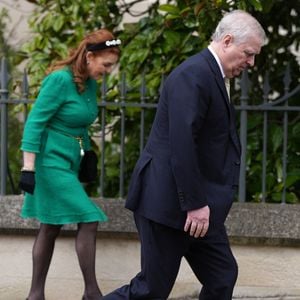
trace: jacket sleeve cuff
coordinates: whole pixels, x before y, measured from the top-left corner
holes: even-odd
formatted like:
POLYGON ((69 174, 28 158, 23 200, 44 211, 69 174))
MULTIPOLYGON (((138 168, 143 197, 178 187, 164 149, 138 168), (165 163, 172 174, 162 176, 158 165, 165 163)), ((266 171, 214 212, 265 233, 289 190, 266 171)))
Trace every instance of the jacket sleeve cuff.
POLYGON ((186 194, 182 191, 178 191, 179 202, 180 206, 183 211, 189 211, 201 208, 209 204, 206 202, 205 196, 202 195, 201 197, 199 194, 199 199, 194 199, 196 198, 189 196, 191 195, 186 194))
POLYGON ((36 153, 39 153, 40 151, 40 145, 39 143, 35 143, 25 142, 23 141, 21 146, 21 150, 24 151, 36 153))

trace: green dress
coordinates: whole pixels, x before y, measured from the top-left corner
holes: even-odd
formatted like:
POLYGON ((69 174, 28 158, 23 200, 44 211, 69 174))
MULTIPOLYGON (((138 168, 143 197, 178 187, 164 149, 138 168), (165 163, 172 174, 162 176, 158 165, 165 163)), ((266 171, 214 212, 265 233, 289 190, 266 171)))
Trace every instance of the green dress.
POLYGON ((43 80, 39 94, 25 124, 21 148, 24 151, 36 153, 35 170, 35 177, 36 183, 33 195, 25 193, 24 201, 21 213, 22 218, 35 218, 46 224, 62 224, 101 221, 106 221, 107 217, 104 213, 88 196, 78 178, 78 172, 81 158, 79 141, 76 137, 82 138, 84 150, 90 149, 90 143, 88 135, 88 126, 96 119, 98 111, 96 99, 97 84, 95 80, 87 79, 85 92, 78 94, 72 73, 67 67, 51 73, 43 80))

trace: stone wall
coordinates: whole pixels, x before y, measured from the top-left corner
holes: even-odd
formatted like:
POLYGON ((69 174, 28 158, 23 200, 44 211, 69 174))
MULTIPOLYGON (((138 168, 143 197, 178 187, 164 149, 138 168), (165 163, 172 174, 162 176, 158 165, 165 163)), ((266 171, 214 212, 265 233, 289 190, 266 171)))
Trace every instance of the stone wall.
MULTIPOLYGON (((300 246, 300 205, 276 204, 242 203, 234 203, 226 222, 228 233, 232 242, 238 244, 247 244, 252 243, 268 245, 279 245, 300 246)), ((132 213, 124 208, 124 200, 116 199, 97 199, 93 200, 101 206, 108 216, 109 221, 100 224, 98 230, 100 235, 110 236, 114 235, 127 237, 136 236, 136 229, 132 217, 132 213)), ((18 232, 29 233, 38 227, 38 223, 32 219, 24 220, 19 217, 20 210, 22 203, 23 195, 13 195, 11 196, 4 196, 0 198, 0 230, 3 232, 18 232)), ((75 229, 74 225, 69 225, 64 228, 65 233, 71 233, 75 229)))

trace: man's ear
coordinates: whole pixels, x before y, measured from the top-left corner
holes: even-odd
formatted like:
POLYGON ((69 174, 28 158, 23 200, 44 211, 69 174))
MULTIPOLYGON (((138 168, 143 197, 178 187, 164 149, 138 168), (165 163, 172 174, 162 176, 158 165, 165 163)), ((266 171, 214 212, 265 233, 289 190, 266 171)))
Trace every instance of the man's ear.
POLYGON ((223 46, 226 48, 230 46, 233 42, 234 39, 232 35, 230 34, 226 34, 223 38, 223 46))

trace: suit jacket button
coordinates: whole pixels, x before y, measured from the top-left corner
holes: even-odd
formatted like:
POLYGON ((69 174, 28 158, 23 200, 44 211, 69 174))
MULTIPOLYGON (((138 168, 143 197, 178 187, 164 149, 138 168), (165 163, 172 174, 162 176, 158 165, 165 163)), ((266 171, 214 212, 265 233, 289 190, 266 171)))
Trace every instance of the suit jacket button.
POLYGON ((240 165, 240 161, 236 161, 235 163, 236 165, 240 165))

